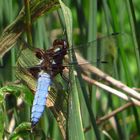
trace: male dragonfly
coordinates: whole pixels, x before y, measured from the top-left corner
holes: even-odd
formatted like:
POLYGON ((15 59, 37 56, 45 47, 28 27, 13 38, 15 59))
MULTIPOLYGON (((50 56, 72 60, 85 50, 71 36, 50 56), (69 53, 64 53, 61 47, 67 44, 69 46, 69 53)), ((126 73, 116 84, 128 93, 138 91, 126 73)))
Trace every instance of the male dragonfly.
MULTIPOLYGON (((61 39, 58 39, 53 42, 53 46, 49 49, 46 51, 40 49, 36 49, 35 55, 30 62, 28 60, 26 61, 26 55, 29 55, 31 59, 33 52, 29 51, 25 51, 28 49, 23 50, 22 53, 21 57, 19 57, 18 65, 22 66, 24 65, 27 69, 28 72, 29 70, 28 76, 32 76, 36 78, 37 80, 37 84, 35 96, 34 98, 31 116, 31 120, 32 126, 33 127, 37 124, 44 111, 46 103, 47 97, 48 97, 49 87, 51 86, 52 80, 57 74, 59 74, 63 75, 63 71, 65 67, 63 64, 63 62, 64 58, 68 51, 69 50, 68 45, 66 41, 61 39), (26 65, 26 63, 27 61, 29 62, 28 65, 26 65)), ((102 50, 100 47, 101 44, 105 44, 107 40, 112 39, 115 37, 116 39, 116 35, 113 34, 106 37, 99 38, 98 40, 94 41, 84 45, 82 45, 76 48, 76 47, 73 48, 78 49, 86 49, 91 48, 88 46, 93 46, 93 51, 97 51, 97 56, 98 60, 109 63, 108 60, 104 59, 109 55, 103 52, 104 56, 103 59, 105 60, 100 60, 100 57, 102 57, 102 50), (94 46, 98 46, 99 48, 98 48, 94 46), (101 53, 101 54, 98 52, 99 50, 101 53)), ((92 63, 92 60, 89 60, 90 63, 92 63)), ((74 63, 75 62, 71 62, 70 65, 74 63)), ((102 49, 106 51, 106 48, 102 49)), ((26 80, 26 76, 24 74, 25 78, 26 80)), ((30 84, 31 84, 31 82, 27 82, 30 84)))

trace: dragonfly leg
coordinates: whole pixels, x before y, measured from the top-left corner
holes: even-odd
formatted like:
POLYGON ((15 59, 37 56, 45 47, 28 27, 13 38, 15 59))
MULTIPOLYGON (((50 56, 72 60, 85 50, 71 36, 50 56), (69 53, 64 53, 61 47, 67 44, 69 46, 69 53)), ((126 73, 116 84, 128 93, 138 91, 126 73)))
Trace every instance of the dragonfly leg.
POLYGON ((69 79, 62 73, 60 73, 62 78, 66 81, 67 87, 67 91, 69 91, 71 86, 71 83, 69 79))

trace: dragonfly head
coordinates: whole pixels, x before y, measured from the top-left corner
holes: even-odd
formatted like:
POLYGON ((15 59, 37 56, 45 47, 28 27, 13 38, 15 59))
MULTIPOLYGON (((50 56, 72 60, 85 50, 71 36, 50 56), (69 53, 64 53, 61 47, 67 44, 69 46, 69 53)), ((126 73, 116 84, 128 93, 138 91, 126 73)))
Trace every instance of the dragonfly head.
POLYGON ((54 51, 55 53, 59 52, 57 53, 61 52, 59 53, 65 52, 65 54, 68 48, 68 45, 66 41, 67 40, 61 39, 57 39, 55 41, 54 39, 53 45, 54 51))

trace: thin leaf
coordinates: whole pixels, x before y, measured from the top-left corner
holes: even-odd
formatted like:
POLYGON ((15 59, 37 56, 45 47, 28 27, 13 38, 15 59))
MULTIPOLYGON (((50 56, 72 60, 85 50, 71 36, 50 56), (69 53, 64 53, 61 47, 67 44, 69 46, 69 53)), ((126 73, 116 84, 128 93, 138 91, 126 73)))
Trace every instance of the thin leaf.
POLYGON ((17 97, 22 97, 24 101, 30 105, 31 106, 32 105, 33 97, 32 92, 25 86, 21 85, 17 85, 13 86, 15 85, 12 86, 8 85, 10 86, 5 86, 0 89, 0 95, 4 94, 3 95, 5 94, 3 93, 10 93, 16 96, 17 97))
MULTIPOLYGON (((1 37, 0 38, 0 58, 2 58, 3 57, 5 53, 9 51, 20 36, 26 29, 26 26, 24 25, 25 21, 25 18, 24 9, 22 9, 18 16, 13 23, 10 24, 3 32, 1 37)), ((59 4, 57 0, 52 0, 48 2, 47 2, 44 0, 43 1, 39 1, 38 3, 35 1, 31 3, 31 17, 32 21, 36 20, 39 17, 46 13, 49 13, 59 8, 59 4)))
POLYGON ((19 138, 26 138, 31 132, 30 133, 31 127, 31 123, 25 122, 23 123, 22 123, 17 127, 15 129, 10 135, 9 138, 9 140, 17 140, 19 138))
MULTIPOLYGON (((72 85, 70 86, 72 86, 69 95, 70 93, 69 98, 69 111, 68 124, 68 128, 67 126, 68 130, 68 134, 67 138, 70 140, 82 140, 86 139, 84 137, 82 121, 80 108, 80 104, 78 94, 76 83, 76 80, 73 72, 73 68, 72 68, 70 73, 71 81, 73 81, 72 85)), ((72 18, 70 9, 65 5, 64 4, 61 0, 59 0, 60 2, 60 3, 62 10, 65 21, 66 29, 68 40, 69 46, 72 47, 72 18)), ((72 61, 72 52, 70 52, 70 58, 72 61)))

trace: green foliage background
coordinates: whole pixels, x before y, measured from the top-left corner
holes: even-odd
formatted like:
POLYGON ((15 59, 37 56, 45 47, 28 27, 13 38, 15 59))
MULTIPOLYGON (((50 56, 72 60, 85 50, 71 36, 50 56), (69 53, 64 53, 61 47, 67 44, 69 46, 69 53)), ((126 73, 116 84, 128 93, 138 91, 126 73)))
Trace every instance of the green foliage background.
MULTIPOLYGON (((108 36, 109 34, 118 32, 120 34, 116 40, 116 46, 112 45, 106 45, 105 51, 112 63, 105 66, 103 71, 122 82, 133 90, 135 88, 139 93, 140 81, 140 48, 139 29, 140 15, 139 0, 131 1, 133 0, 97 0, 71 0, 67 1, 49 0, 32 0, 29 5, 24 3, 29 1, 27 0, 20 1, 14 0, 0 0, 0 31, 1 35, 0 40, 0 47, 1 65, 5 67, 0 68, 0 81, 1 85, 0 92, 0 139, 16 139, 21 138, 26 139, 52 139, 56 140, 67 139, 77 140, 106 139, 111 139, 115 140, 122 139, 126 140, 135 139, 140 139, 139 106, 134 105, 129 101, 125 101, 120 98, 110 94, 108 94, 109 92, 103 90, 82 80, 79 74, 77 79, 73 73, 74 70, 79 71, 77 67, 70 68, 70 76, 73 83, 71 86, 71 90, 67 91, 57 87, 53 89, 48 101, 53 104, 48 106, 35 130, 31 134, 30 117, 30 110, 33 99, 33 92, 29 87, 35 88, 35 81, 29 81, 29 78, 23 75, 19 78, 25 82, 20 83, 16 82, 15 72, 13 67, 17 66, 16 61, 20 50, 19 46, 22 45, 19 38, 24 38, 27 42, 29 46, 34 46, 40 48, 46 49, 50 47, 54 39, 67 37, 70 48, 72 44, 83 44, 87 42, 95 40, 101 36, 108 36), (108 114, 113 113, 113 111, 117 111, 111 118, 107 118, 98 123, 97 120, 108 114), (28 79, 30 86, 23 80, 28 79), (65 100, 57 97, 66 97, 65 100), (123 109, 118 112, 121 106, 123 109), (6 82, 11 82, 10 84, 6 82)), ((98 57, 98 55, 91 46, 89 50, 85 47, 81 52, 91 60, 94 58, 98 57)), ((117 90, 118 91, 123 91, 123 87, 116 87, 104 82, 104 84, 117 90)), ((64 80, 58 76, 56 78, 61 84, 66 86, 64 80)), ((71 61, 75 61, 75 57, 70 50, 69 57, 71 61)), ((23 54, 30 60, 32 55, 23 54)), ((139 101, 139 97, 135 98, 140 102, 139 101)), ((95 79, 93 75, 91 79, 95 79)), ((110 44, 113 41, 109 40, 110 44)))

